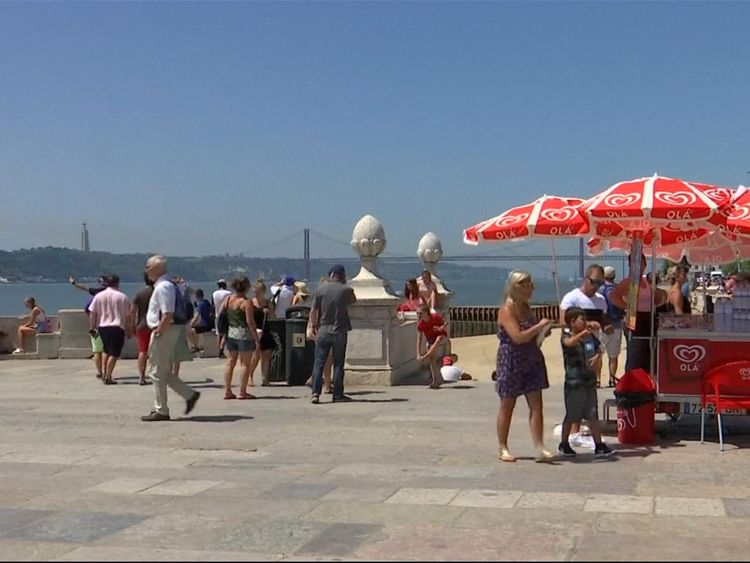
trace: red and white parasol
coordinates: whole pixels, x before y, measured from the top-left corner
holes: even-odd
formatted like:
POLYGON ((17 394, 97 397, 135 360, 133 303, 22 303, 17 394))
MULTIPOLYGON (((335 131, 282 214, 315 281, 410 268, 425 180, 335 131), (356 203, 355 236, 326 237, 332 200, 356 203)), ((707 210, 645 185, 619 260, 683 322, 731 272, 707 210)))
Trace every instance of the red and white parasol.
POLYGON ((588 200, 582 206, 582 210, 594 224, 603 223, 609 224, 614 223, 628 230, 645 232, 656 226, 669 223, 673 225, 688 224, 693 228, 709 225, 716 226, 724 224, 731 202, 731 190, 705 184, 699 184, 655 175, 651 177, 621 182, 614 185, 588 200))
MULTIPOLYGON (((744 237, 736 236, 721 230, 717 230, 705 236, 670 245, 657 244, 651 245, 644 243, 643 250, 644 254, 651 255, 677 262, 684 257, 692 264, 700 265, 707 264, 721 264, 731 262, 740 257, 750 256, 750 237, 744 237)), ((632 240, 628 238, 621 238, 605 240, 594 236, 587 243, 588 253, 594 256, 599 255, 607 251, 617 251, 630 252, 632 240)))
POLYGON ((585 200, 574 198, 569 198, 545 195, 529 204, 512 208, 493 218, 481 222, 463 231, 463 242, 470 245, 477 245, 481 242, 493 242, 522 239, 532 237, 582 236, 590 234, 590 224, 586 216, 582 214, 579 207, 585 200))

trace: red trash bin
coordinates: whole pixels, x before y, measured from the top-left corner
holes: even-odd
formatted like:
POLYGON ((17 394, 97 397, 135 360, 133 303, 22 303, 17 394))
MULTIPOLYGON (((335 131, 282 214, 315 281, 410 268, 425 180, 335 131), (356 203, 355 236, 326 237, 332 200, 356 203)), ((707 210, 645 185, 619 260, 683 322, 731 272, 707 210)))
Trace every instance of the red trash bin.
POLYGON ((614 392, 617 402, 617 420, 618 440, 621 444, 642 445, 652 444, 654 440, 655 402, 656 389, 652 380, 648 373, 641 369, 635 369, 627 372, 621 377, 615 388, 614 392))

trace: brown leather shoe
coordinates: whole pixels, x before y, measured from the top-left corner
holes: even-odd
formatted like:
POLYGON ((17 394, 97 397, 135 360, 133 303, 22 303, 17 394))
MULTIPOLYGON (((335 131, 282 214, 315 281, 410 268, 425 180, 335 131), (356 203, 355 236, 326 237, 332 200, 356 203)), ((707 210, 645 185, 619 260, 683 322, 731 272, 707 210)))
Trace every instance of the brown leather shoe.
POLYGON ((153 411, 148 415, 140 417, 142 421, 170 421, 171 419, 169 415, 164 415, 159 413, 155 411, 153 411))

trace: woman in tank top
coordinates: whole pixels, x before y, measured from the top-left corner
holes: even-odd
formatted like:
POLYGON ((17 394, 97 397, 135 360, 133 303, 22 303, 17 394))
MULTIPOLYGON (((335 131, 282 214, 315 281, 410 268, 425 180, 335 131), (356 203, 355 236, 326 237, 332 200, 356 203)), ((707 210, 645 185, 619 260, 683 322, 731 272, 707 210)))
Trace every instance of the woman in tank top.
POLYGON ((30 310, 30 314, 22 318, 22 322, 17 331, 17 348, 11 353, 16 354, 25 353, 24 342, 24 338, 33 336, 38 334, 51 332, 50 322, 42 308, 37 305, 33 297, 27 297, 24 301, 24 305, 30 310))
MULTIPOLYGON (((641 257, 639 289, 636 311, 636 323, 635 330, 626 330, 627 346, 627 353, 625 371, 639 368, 651 373, 651 350, 650 339, 652 335, 651 317, 652 307, 652 287, 644 274, 647 264, 646 258, 643 254, 641 257)), ((614 304, 626 311, 625 319, 628 319, 628 296, 630 284, 629 278, 624 278, 611 293, 611 299, 614 304)), ((667 293, 663 290, 656 287, 653 302, 657 314, 667 302, 667 293)))
POLYGON ((240 399, 254 399, 255 397, 245 392, 250 374, 250 367, 253 350, 257 347, 259 342, 252 301, 246 298, 246 294, 250 287, 250 281, 245 277, 234 279, 231 285, 235 292, 226 298, 222 306, 222 312, 225 308, 229 325, 226 343, 226 348, 228 356, 224 377, 225 389, 225 399, 234 399, 238 398, 232 391, 232 381, 234 369, 238 359, 242 362, 243 368, 241 379, 241 386, 240 399))
MULTIPOLYGON (((273 337, 270 330, 266 330, 266 322, 270 319, 275 318, 274 310, 270 301, 266 296, 266 286, 262 280, 258 280, 253 285, 253 297, 252 301, 254 318, 259 336, 259 345, 253 352, 250 365, 249 376, 250 385, 253 385, 253 378, 255 370, 260 362, 262 374, 262 386, 269 386, 269 376, 271 357, 275 344, 273 337)), ((243 380, 241 387, 241 395, 247 394, 246 389, 247 381, 243 380)))
POLYGON ((684 268, 680 266, 672 266, 668 272, 668 277, 670 284, 670 288, 668 295, 669 309, 677 314, 684 314, 688 315, 692 313, 690 300, 682 292, 682 287, 687 278, 686 272, 684 268))

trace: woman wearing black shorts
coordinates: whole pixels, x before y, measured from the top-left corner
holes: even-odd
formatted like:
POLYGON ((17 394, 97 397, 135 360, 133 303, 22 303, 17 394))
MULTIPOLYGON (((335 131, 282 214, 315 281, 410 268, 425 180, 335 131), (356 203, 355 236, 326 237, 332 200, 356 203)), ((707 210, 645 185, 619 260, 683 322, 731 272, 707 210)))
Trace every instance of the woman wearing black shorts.
POLYGON ((274 310, 269 300, 266 296, 266 287, 262 280, 257 280, 253 286, 253 297, 252 301, 254 310, 254 319, 260 335, 260 346, 254 350, 251 361, 250 370, 250 381, 253 386, 253 376, 259 362, 261 364, 262 376, 262 386, 269 386, 269 374, 272 350, 276 347, 272 334, 265 329, 265 322, 269 319, 274 317, 274 310))

